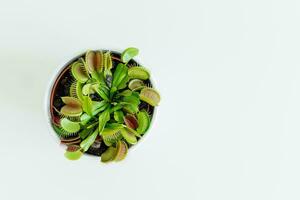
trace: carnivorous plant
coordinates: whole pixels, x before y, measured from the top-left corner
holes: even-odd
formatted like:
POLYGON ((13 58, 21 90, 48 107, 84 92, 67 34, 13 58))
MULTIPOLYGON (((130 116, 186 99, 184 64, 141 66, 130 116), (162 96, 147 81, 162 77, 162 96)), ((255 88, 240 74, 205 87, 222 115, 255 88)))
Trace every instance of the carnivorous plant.
POLYGON ((150 72, 145 68, 137 64, 132 58, 138 54, 138 49, 131 47, 125 50, 119 57, 115 54, 109 51, 87 51, 85 55, 74 61, 68 66, 70 73, 65 79, 60 80, 62 85, 68 89, 65 92, 57 93, 55 101, 60 103, 60 106, 53 106, 52 126, 63 144, 67 145, 65 157, 71 160, 77 160, 86 152, 94 148, 103 148, 99 155, 102 162, 119 161, 123 160, 126 156, 129 147, 135 145, 138 141, 147 131, 151 122, 154 107, 158 105, 160 101, 160 94, 153 88, 150 79, 150 72))

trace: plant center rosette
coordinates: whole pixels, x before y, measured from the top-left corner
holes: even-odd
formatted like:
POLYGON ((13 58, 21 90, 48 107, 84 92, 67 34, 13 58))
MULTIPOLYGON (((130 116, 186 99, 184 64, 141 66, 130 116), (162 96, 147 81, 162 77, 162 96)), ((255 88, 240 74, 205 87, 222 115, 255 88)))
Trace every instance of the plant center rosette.
POLYGON ((155 107, 160 103, 160 94, 152 87, 149 70, 141 66, 135 61, 132 58, 138 54, 138 49, 132 47, 127 49, 121 54, 116 52, 104 51, 87 51, 85 54, 74 59, 61 71, 53 85, 50 97, 50 103, 51 123, 54 130, 63 145, 66 145, 65 157, 71 160, 78 160, 85 153, 100 156, 102 162, 119 161, 125 158, 130 147, 136 144, 147 131, 151 123, 155 107))

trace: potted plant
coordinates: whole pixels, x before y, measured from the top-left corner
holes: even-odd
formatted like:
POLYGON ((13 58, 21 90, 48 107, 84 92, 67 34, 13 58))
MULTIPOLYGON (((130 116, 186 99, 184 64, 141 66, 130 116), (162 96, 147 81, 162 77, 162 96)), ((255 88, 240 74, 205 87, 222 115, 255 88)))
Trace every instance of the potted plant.
POLYGON ((140 139, 145 135, 151 123, 155 109, 160 101, 160 95, 153 87, 148 70, 132 59, 138 54, 138 49, 131 47, 120 53, 106 50, 98 51, 88 51, 74 58, 65 65, 55 79, 51 88, 49 102, 50 121, 54 131, 62 144, 66 146, 65 157, 71 160, 77 160, 85 153, 100 156, 102 162, 119 161, 125 158, 129 148, 137 144, 140 139))

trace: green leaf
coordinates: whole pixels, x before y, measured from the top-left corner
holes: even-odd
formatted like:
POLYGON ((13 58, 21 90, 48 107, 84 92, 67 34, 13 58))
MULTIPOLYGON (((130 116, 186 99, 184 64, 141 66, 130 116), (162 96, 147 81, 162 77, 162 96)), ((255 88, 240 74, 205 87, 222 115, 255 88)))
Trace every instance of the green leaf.
POLYGON ((127 82, 129 81, 129 77, 127 74, 125 77, 120 83, 118 87, 118 91, 119 90, 123 89, 127 87, 127 82))
POLYGON ((128 73, 128 69, 127 66, 121 63, 120 62, 117 66, 117 67, 113 75, 112 87, 114 87, 118 88, 118 87, 123 80, 124 79, 125 79, 128 73))
POLYGON ((138 112, 138 107, 140 103, 139 97, 138 93, 134 92, 133 92, 131 96, 126 96, 122 97, 122 101, 123 102, 119 103, 123 105, 123 109, 127 112, 133 114, 134 114, 138 112))
POLYGON ((99 112, 101 112, 106 109, 109 105, 109 103, 105 101, 97 102, 93 101, 92 104, 92 114, 91 116, 87 114, 86 113, 82 114, 80 118, 81 122, 82 125, 86 125, 92 118, 92 117, 96 116, 99 112))
POLYGON ((105 85, 105 82, 103 72, 98 73, 100 72, 94 72, 92 73, 91 74, 92 78, 94 79, 99 83, 104 83, 105 85))
POLYGON ((110 88, 105 84, 100 83, 99 85, 100 87, 106 95, 107 96, 109 96, 110 90, 110 88))
POLYGON ((83 109, 88 115, 92 116, 92 101, 90 97, 88 96, 84 96, 83 101, 83 106, 82 104, 83 109))
POLYGON ((80 118, 81 123, 83 126, 87 124, 92 118, 93 117, 89 115, 85 113, 81 115, 80 118))
POLYGON ((125 49, 121 55, 121 59, 124 63, 128 63, 131 59, 137 55, 138 55, 139 51, 138 49, 133 47, 128 47, 130 48, 125 49))
POLYGON ((132 79, 137 79, 146 80, 150 78, 150 73, 145 68, 141 67, 136 66, 138 67, 133 67, 129 68, 128 73, 129 78, 132 79))
POLYGON ((103 100, 101 101, 92 101, 92 110, 95 111, 98 109, 105 107, 108 103, 106 102, 108 101, 103 100))
POLYGON ((106 87, 108 86, 101 84, 96 84, 92 86, 94 87, 93 88, 102 99, 109 101, 109 88, 106 87))
POLYGON ((112 113, 119 110, 123 108, 123 105, 119 103, 118 103, 110 109, 110 113, 112 113))
POLYGON ((109 107, 109 105, 110 105, 107 101, 103 106, 93 111, 93 116, 95 116, 100 112, 101 112, 109 107))
MULTIPOLYGON (((111 86, 110 93, 111 94, 113 94, 117 91, 117 87, 113 86, 112 88, 111 86)), ((112 95, 112 96, 113 96, 114 95, 112 95)))
POLYGON ((128 96, 124 96, 122 99, 123 102, 125 102, 135 105, 139 105, 140 104, 140 100, 139 97, 133 94, 134 95, 128 96))
POLYGON ((82 148, 84 152, 88 150, 90 146, 94 143, 95 139, 96 139, 99 132, 98 129, 95 129, 95 131, 93 133, 80 143, 80 147, 82 148))
POLYGON ((114 118, 117 122, 122 123, 124 122, 124 118, 123 120, 124 116, 124 115, 122 111, 120 110, 116 111, 114 113, 114 118))
POLYGON ((64 119, 61 119, 60 124, 62 128, 66 131, 70 133, 74 133, 79 131, 80 129, 80 124, 77 122, 73 122, 66 118, 62 118, 64 119))
POLYGON ((83 101, 83 93, 82 92, 83 84, 79 82, 77 82, 76 85, 76 94, 78 98, 82 103, 83 101))
POLYGON ((88 129, 86 128, 80 132, 79 135, 82 140, 83 140, 90 135, 93 131, 93 129, 92 128, 88 129))
POLYGON ((150 125, 150 118, 149 114, 145 111, 143 111, 145 110, 141 111, 137 114, 138 124, 137 132, 140 134, 144 134, 148 129, 150 125))
POLYGON ((100 112, 99 119, 99 126, 98 131, 99 129, 99 134, 101 135, 104 128, 106 124, 110 119, 110 114, 109 109, 104 110, 101 114, 100 112))
POLYGON ((121 102, 122 106, 123 104, 123 109, 127 112, 131 114, 134 114, 138 112, 139 110, 138 105, 136 104, 132 104, 125 102, 121 102))
POLYGON ((112 73, 110 69, 105 69, 104 72, 104 77, 107 78, 110 76, 111 77, 112 77, 112 73))
POLYGON ((117 95, 119 96, 131 96, 132 95, 132 91, 130 90, 126 90, 122 91, 122 92, 117 95))
POLYGON ((118 130, 124 127, 124 125, 119 123, 107 123, 105 128, 110 129, 117 129, 118 130))

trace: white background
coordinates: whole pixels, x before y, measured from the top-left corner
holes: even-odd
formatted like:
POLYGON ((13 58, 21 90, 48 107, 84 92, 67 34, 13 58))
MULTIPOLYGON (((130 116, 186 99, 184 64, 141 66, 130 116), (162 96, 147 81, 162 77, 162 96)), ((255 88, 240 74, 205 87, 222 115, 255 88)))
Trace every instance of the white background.
POLYGON ((300 126, 300 72, 299 67, 300 39, 300 2, 296 0, 205 0, 174 0, 80 1, 0 0, 0 7, 0 119, 1 123, 0 140, 0 200, 27 199, 31 200, 70 199, 74 200, 93 199, 125 199, 164 200, 168 199, 239 200, 289 200, 300 199, 300 126), (135 150, 131 151, 124 162, 107 165, 101 164, 98 158, 86 156, 76 162, 67 161, 63 156, 64 150, 60 148, 49 132, 44 111, 44 97, 50 78, 57 67, 70 57, 88 49, 107 48, 122 50, 129 46, 137 46, 140 50, 139 60, 150 69, 162 98, 155 123, 148 136, 135 150))

